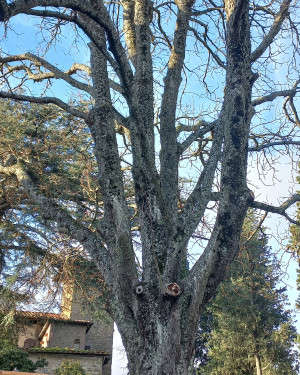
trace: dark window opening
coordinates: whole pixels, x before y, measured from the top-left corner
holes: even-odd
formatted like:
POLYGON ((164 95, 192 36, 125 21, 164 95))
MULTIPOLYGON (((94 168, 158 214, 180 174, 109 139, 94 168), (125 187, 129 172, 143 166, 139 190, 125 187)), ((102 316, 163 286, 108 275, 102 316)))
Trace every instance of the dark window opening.
POLYGON ((24 342, 24 348, 31 348, 36 346, 36 340, 35 340, 31 338, 27 338, 24 342))

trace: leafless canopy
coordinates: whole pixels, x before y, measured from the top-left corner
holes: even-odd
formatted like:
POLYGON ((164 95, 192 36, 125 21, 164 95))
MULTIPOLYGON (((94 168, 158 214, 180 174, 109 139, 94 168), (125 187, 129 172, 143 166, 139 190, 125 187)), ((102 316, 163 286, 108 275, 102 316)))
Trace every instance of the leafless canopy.
MULTIPOLYGON (((60 195, 42 191, 29 172, 31 161, 18 156, 12 163, 6 163, 2 154, 1 179, 14 179, 29 201, 38 207, 44 219, 61 235, 65 235, 82 245, 105 278, 110 291, 108 309, 119 326, 127 352, 131 374, 188 374, 193 351, 195 329, 201 308, 212 295, 237 252, 243 220, 249 207, 281 215, 295 223, 286 211, 300 199, 300 195, 293 195, 279 206, 257 201, 248 186, 247 171, 249 156, 271 167, 278 155, 292 155, 299 145, 299 44, 299 0, 282 0, 250 2, 246 0, 202 1, 179 0, 165 2, 145 0, 98 1, 94 0, 0 0, 0 16, 5 34, 0 58, 2 87, 0 97, 17 101, 56 106, 86 126, 91 136, 101 199, 88 203, 92 213, 89 221, 79 219, 74 213, 75 203, 64 200, 63 187, 60 195), (12 32, 21 33, 24 20, 38 32, 35 38, 26 43, 26 50, 10 47, 5 42, 17 37, 12 32), (187 266, 187 251, 189 240, 194 237, 200 239, 203 251, 190 270, 187 266), (177 285, 179 292, 171 296, 166 292, 165 285, 177 285), (149 367, 154 355, 156 364, 150 372, 149 367), (146 348, 148 353, 136 355, 146 348)), ((13 203, 3 199, 4 210, 13 210, 13 203)))

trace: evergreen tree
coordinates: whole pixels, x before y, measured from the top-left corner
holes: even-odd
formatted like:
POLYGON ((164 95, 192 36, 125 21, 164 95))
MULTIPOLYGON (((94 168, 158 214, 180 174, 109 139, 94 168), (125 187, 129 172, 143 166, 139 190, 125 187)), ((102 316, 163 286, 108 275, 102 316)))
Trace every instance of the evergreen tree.
MULTIPOLYGON (((198 362, 198 374, 213 375, 262 375, 273 375, 296 374, 298 365, 296 353, 294 349, 296 337, 296 331, 292 323, 290 311, 286 310, 284 306, 286 299, 285 288, 277 288, 280 277, 280 270, 279 263, 271 254, 267 242, 266 236, 262 233, 255 232, 258 223, 252 213, 245 222, 239 255, 228 271, 226 279, 220 286, 214 299, 207 308, 207 313, 211 321, 208 332, 206 332, 207 340, 206 347, 202 346, 200 355, 204 355, 204 361, 200 358, 198 362), (208 362, 205 358, 208 350, 208 362)), ((202 323, 199 333, 205 329, 202 323)))
MULTIPOLYGON (((298 260, 297 277, 296 283, 297 285, 297 290, 300 291, 300 228, 296 225, 291 225, 290 227, 290 231, 291 235, 290 242, 287 248, 288 251, 292 253, 294 257, 298 260)), ((299 295, 296 301, 296 307, 299 311, 300 309, 300 297, 299 295)), ((298 203, 297 204, 297 220, 299 220, 300 216, 300 207, 298 203)), ((298 183, 300 183, 300 177, 297 178, 298 183)), ((300 168, 300 163, 299 166, 300 168)))
MULTIPOLYGON (((95 163, 91 150, 93 142, 85 124, 79 120, 75 120, 51 105, 40 107, 33 104, 19 103, 0 99, 0 164, 10 166, 22 162, 26 163, 28 172, 44 193, 48 195, 50 189, 56 200, 73 212, 74 218, 81 218, 92 230, 96 219, 102 215, 101 209, 95 209, 95 204, 101 200, 98 184, 96 180, 95 163)), ((24 300, 17 291, 29 302, 40 292, 54 294, 47 299, 50 304, 55 301, 55 293, 59 290, 59 284, 68 278, 79 277, 82 289, 91 276, 89 288, 99 288, 98 296, 102 288, 94 281, 99 279, 99 271, 86 259, 86 253, 77 242, 62 234, 54 233, 57 229, 53 221, 45 219, 44 213, 40 214, 33 202, 28 198, 23 189, 19 189, 13 177, 0 175, 0 287, 0 298, 7 311, 15 310, 24 300)), ((9 315, 4 314, 4 321, 11 321, 9 315)), ((50 306, 39 306, 45 309, 50 306)))

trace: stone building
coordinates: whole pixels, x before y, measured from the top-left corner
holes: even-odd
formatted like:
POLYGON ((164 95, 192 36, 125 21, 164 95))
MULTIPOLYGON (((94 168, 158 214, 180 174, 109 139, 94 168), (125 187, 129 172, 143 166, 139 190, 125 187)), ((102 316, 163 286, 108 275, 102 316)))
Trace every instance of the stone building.
POLYGON ((88 375, 111 375, 111 361, 113 330, 113 323, 111 319, 104 311, 99 319, 94 319, 90 309, 85 299, 79 289, 70 284, 64 286, 60 314, 35 312, 23 311, 18 313, 19 317, 26 321, 19 333, 18 346, 27 350, 30 354, 30 358, 34 361, 41 358, 45 358, 49 365, 41 370, 43 373, 54 374, 54 370, 58 368, 61 363, 66 360, 70 360, 79 361, 82 366, 88 375))

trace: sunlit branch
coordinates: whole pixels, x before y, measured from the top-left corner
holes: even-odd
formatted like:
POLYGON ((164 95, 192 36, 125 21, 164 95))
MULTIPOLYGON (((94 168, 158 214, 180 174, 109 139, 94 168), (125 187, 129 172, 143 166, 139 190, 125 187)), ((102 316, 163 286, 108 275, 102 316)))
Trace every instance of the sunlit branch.
POLYGON ((57 98, 53 97, 36 97, 18 94, 0 91, 0 98, 5 98, 14 100, 18 101, 22 101, 47 105, 48 104, 53 104, 61 108, 72 115, 81 118, 85 120, 88 116, 83 112, 78 110, 72 107, 63 101, 57 98))
POLYGON ((115 120, 118 124, 119 125, 123 126, 127 129, 129 129, 129 119, 124 117, 124 116, 113 107, 114 108, 112 108, 115 120))
MULTIPOLYGON (((120 76, 120 71, 117 63, 116 62, 103 46, 99 45, 99 42, 89 30, 89 25, 82 21, 77 15, 71 15, 64 13, 47 10, 39 10, 32 9, 23 13, 30 15, 41 17, 57 18, 58 19, 67 21, 76 24, 90 39, 100 50, 104 55, 109 63, 117 74, 120 76)), ((123 94, 123 90, 121 86, 113 81, 111 81, 111 85, 113 89, 123 94)), ((90 69, 88 66, 89 72, 90 73, 90 69)))
MULTIPOLYGON (((28 78, 37 81, 41 81, 45 79, 50 79, 52 78, 57 79, 61 79, 68 83, 72 86, 88 93, 92 95, 93 91, 92 87, 89 85, 75 79, 70 75, 76 74, 78 70, 87 72, 87 67, 82 64, 74 64, 71 68, 64 72, 57 68, 53 65, 47 61, 31 53, 27 53, 21 55, 9 56, 0 58, 0 63, 5 64, 9 62, 13 62, 25 60, 31 61, 35 63, 39 69, 41 65, 42 66, 51 72, 44 72, 32 73, 28 67, 24 66, 24 70, 26 70, 28 78)), ((14 66, 10 66, 10 71, 14 70, 14 66)))
MULTIPOLYGON (((7 68, 10 73, 16 70, 16 71, 25 70, 29 79, 36 81, 41 81, 45 79, 61 79, 68 83, 74 87, 93 95, 93 87, 89 85, 74 79, 70 76, 79 72, 85 72, 89 76, 91 76, 91 71, 90 67, 84 64, 78 63, 74 63, 69 69, 64 72, 57 68, 52 64, 45 60, 31 53, 27 53, 25 54, 4 57, 0 58, 0 63, 5 64, 9 62, 13 62, 25 60, 31 61, 38 64, 37 66, 39 69, 41 65, 52 73, 46 72, 32 73, 29 67, 25 66, 8 66, 7 68)), ((110 79, 110 87, 114 90, 122 94, 124 93, 122 86, 110 79)))
MULTIPOLYGON (((104 55, 109 63, 118 75, 120 80, 126 89, 130 89, 133 76, 129 62, 126 56, 126 52, 119 38, 119 36, 108 14, 104 4, 98 3, 97 7, 97 11, 93 12, 93 10, 87 3, 76 0, 71 9, 78 12, 74 15, 70 15, 58 12, 46 10, 43 11, 30 9, 29 2, 26 2, 26 7, 24 3, 21 12, 26 14, 47 17, 52 17, 72 22, 79 26, 82 30, 100 50, 104 55), (115 59, 114 60, 103 45, 99 45, 99 41, 96 34, 95 36, 93 25, 94 23, 104 28, 106 32, 109 48, 115 59)), ((47 6, 54 6, 55 1, 51 1, 44 5, 47 6)), ((59 5, 67 7, 69 6, 68 2, 62 1, 63 3, 59 5)), ((12 11, 17 14, 17 10, 15 9, 12 11)))
POLYGON ((260 220, 257 226, 250 234, 246 239, 246 241, 242 243, 242 246, 246 246, 252 239, 259 230, 261 229, 262 225, 266 218, 268 214, 268 212, 267 213, 266 211, 260 220))
POLYGON ((218 120, 215 121, 211 123, 208 123, 204 121, 201 121, 196 125, 192 127, 183 125, 180 125, 177 131, 179 132, 184 131, 193 131, 193 133, 188 136, 186 140, 179 144, 179 153, 182 154, 187 148, 191 146, 191 144, 211 131, 217 126, 218 120))
POLYGON ((136 26, 134 21, 135 7, 135 2, 132 0, 121 0, 121 2, 123 9, 123 29, 125 41, 126 45, 128 49, 128 56, 131 61, 136 68, 137 47, 136 42, 136 26))

